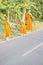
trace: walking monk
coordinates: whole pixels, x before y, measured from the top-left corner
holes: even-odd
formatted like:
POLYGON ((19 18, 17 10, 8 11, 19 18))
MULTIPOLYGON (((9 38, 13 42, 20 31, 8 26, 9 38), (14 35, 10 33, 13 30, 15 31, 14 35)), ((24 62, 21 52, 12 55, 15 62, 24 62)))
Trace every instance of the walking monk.
POLYGON ((11 30, 10 25, 8 21, 6 21, 4 22, 5 30, 6 38, 8 41, 10 34, 11 30))
POLYGON ((26 29, 25 25, 23 21, 21 21, 20 24, 20 33, 24 35, 25 33, 26 35, 26 29))
POLYGON ((26 23, 26 29, 27 31, 32 30, 32 22, 31 18, 32 16, 30 12, 29 12, 27 8, 25 15, 26 23))

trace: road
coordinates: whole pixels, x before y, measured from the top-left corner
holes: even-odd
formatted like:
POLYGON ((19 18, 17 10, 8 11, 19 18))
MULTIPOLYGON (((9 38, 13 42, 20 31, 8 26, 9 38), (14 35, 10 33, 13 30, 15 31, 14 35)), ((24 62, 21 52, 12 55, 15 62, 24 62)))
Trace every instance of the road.
POLYGON ((43 65, 43 29, 41 29, 36 31, 30 32, 31 33, 24 35, 26 36, 19 36, 15 38, 11 39, 7 41, 0 42, 0 65, 43 65))

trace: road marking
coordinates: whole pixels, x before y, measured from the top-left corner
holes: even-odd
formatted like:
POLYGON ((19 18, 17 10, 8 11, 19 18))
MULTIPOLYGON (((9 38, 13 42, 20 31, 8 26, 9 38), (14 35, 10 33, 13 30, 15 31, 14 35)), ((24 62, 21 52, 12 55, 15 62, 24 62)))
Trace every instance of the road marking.
POLYGON ((23 37, 23 34, 22 36, 18 36, 14 38, 10 38, 9 40, 4 40, 0 42, 0 44, 1 44, 8 41, 14 40, 18 38, 23 37))
MULTIPOLYGON (((22 35, 21 37, 21 35, 14 38, 10 38, 9 40, 4 40, 0 42, 0 44, 5 43, 3 42, 9 41, 14 39, 15 40, 17 38, 23 37, 27 35, 26 33, 25 35, 22 35)), ((43 30, 43 28, 39 29, 35 31, 31 31, 30 33, 32 33, 43 30)), ((28 34, 29 34, 29 33, 28 32, 28 34)))
MULTIPOLYGON (((21 35, 14 38, 9 38, 11 39, 1 41, 0 44, 4 43, 8 41, 15 40, 15 39, 23 37, 27 35, 26 33, 25 35, 21 35)), ((29 34, 29 33, 28 32, 28 34, 29 34)))
POLYGON ((26 56, 30 54, 37 49, 43 45, 43 43, 41 43, 39 44, 33 48, 22 55, 22 56, 26 56))

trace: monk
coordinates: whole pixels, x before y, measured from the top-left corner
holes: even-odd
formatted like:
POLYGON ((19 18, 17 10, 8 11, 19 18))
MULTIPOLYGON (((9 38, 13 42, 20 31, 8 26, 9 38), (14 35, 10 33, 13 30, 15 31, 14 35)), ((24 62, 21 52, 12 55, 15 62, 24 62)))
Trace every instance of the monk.
POLYGON ((5 21, 4 24, 5 28, 6 38, 8 41, 10 34, 11 30, 10 25, 8 21, 5 21))
POLYGON ((20 33, 22 34, 26 34, 26 28, 23 21, 21 21, 20 24, 20 33))
POLYGON ((31 19, 32 15, 31 14, 27 9, 25 14, 26 24, 26 29, 27 31, 32 30, 32 21, 31 19))

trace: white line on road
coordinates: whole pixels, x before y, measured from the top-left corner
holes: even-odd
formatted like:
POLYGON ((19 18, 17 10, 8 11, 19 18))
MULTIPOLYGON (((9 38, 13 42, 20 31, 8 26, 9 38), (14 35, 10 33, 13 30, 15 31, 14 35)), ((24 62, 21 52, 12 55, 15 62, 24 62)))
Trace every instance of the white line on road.
POLYGON ((40 44, 36 46, 30 50, 23 54, 22 56, 27 56, 28 55, 37 49, 43 45, 43 43, 40 43, 40 44))

